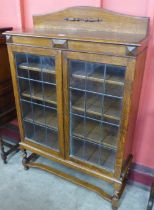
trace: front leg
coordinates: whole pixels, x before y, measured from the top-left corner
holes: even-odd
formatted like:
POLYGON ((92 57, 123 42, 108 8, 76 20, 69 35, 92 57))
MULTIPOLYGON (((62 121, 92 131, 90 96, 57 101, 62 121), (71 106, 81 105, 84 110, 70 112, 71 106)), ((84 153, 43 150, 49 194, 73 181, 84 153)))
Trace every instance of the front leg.
POLYGON ((114 183, 114 193, 112 199, 112 209, 114 210, 118 209, 119 205, 119 200, 121 196, 122 190, 121 192, 122 188, 122 183, 114 183))
POLYGON ((26 165, 28 162, 27 153, 25 149, 23 150, 22 151, 22 158, 23 156, 22 163, 23 165, 25 170, 28 170, 30 168, 26 165))
POLYGON ((114 210, 118 209, 119 205, 119 192, 117 191, 115 191, 113 196, 112 199, 112 209, 114 210))

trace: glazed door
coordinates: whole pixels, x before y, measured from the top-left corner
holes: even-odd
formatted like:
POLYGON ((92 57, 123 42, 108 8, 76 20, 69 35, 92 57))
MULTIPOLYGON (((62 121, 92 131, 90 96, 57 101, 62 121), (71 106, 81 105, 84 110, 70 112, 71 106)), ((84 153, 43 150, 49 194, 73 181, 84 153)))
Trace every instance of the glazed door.
POLYGON ((124 98, 124 90, 126 77, 127 59, 108 56, 99 55, 82 53, 66 52, 64 56, 64 86, 65 94, 64 92, 65 100, 65 130, 66 150, 66 158, 87 167, 96 168, 113 173, 116 165, 116 159, 120 153, 119 146, 121 139, 121 133, 123 128, 121 124, 124 98))
POLYGON ((15 67, 16 81, 18 85, 18 90, 19 94, 16 98, 17 107, 19 105, 20 114, 18 115, 21 120, 22 128, 23 141, 30 145, 34 145, 39 148, 44 149, 49 152, 59 155, 63 156, 64 152, 63 137, 62 131, 63 133, 62 100, 61 85, 62 85, 61 60, 61 55, 57 51, 45 50, 37 48, 19 47, 14 47, 13 51, 13 55, 15 62, 15 67))

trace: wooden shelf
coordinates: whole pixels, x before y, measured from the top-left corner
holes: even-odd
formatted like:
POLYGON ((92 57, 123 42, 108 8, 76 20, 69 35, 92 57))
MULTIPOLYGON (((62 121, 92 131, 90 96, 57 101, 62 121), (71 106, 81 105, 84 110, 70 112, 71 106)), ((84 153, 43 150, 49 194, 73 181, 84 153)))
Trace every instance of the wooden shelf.
MULTIPOLYGON (((120 115, 121 113, 119 101, 117 100, 110 99, 109 97, 105 97, 104 104, 103 116, 112 120, 120 121, 120 115)), ((92 97, 87 97, 86 102, 86 114, 89 114, 94 115, 100 117, 102 116, 102 102, 100 97, 96 96, 90 96, 92 97)), ((76 93, 76 99, 72 104, 73 111, 85 112, 84 105, 84 96, 78 95, 78 97, 76 93)))
POLYGON ((117 146, 117 140, 118 128, 114 127, 111 128, 111 126, 105 125, 102 126, 98 123, 91 120, 86 120, 85 131, 84 128, 84 121, 82 120, 78 120, 75 124, 73 130, 73 136, 83 140, 84 142, 84 139, 88 141, 103 145, 113 149, 116 150, 117 146))
POLYGON ((52 129, 58 130, 57 117, 57 112, 53 110, 46 109, 46 111, 45 112, 39 108, 34 107, 34 113, 32 116, 32 113, 28 113, 25 117, 25 120, 35 124, 36 123, 46 127, 46 126, 52 129), (33 115, 34 115, 34 119, 33 120, 33 115))
POLYGON ((104 93, 104 89, 103 85, 100 85, 100 83, 91 84, 87 84, 86 89, 84 83, 79 83, 79 81, 73 80, 72 79, 70 89, 74 90, 78 90, 79 91, 93 93, 100 95, 105 95, 103 94, 108 95, 114 97, 119 97, 120 100, 123 96, 123 86, 122 86, 111 84, 106 83, 105 87, 105 91, 104 93))
POLYGON ((106 76, 105 80, 103 76, 99 71, 95 71, 95 72, 90 74, 86 76, 84 72, 81 70, 77 71, 75 72, 77 73, 73 73, 72 76, 73 77, 79 79, 87 79, 87 80, 101 83, 105 82, 111 84, 117 85, 124 86, 124 78, 120 77, 121 76, 111 75, 106 75, 106 76))
POLYGON ((104 168, 108 168, 112 170, 114 169, 115 153, 115 151, 107 149, 102 147, 100 148, 96 145, 94 145, 90 143, 89 144, 87 143, 85 147, 83 141, 79 141, 76 139, 74 139, 73 144, 73 154, 74 156, 80 158, 78 159, 82 159, 86 161, 89 161, 94 164, 103 166, 104 168))
POLYGON ((32 87, 31 94, 29 89, 28 89, 22 92, 22 96, 23 96, 34 99, 44 101, 48 103, 54 104, 56 105, 57 103, 56 88, 52 86, 49 87, 49 86, 44 87, 44 96, 43 98, 43 94, 41 86, 37 85, 36 85, 32 87))
POLYGON ((56 74, 55 69, 56 68, 54 68, 49 65, 44 65, 33 63, 23 63, 19 65, 20 70, 21 69, 34 71, 39 72, 48 73, 52 74, 56 74))
POLYGON ((116 86, 113 84, 109 84, 107 83, 105 87, 105 92, 106 94, 114 96, 123 97, 123 90, 124 92, 123 86, 118 85, 118 87, 116 84, 116 86))
POLYGON ((29 139, 29 140, 34 142, 38 144, 40 144, 44 146, 51 147, 49 148, 55 149, 57 150, 59 146, 58 145, 58 134, 53 131, 49 131, 48 129, 47 136, 39 127, 35 129, 35 134, 33 131, 31 135, 32 136, 28 136, 27 139, 29 139))

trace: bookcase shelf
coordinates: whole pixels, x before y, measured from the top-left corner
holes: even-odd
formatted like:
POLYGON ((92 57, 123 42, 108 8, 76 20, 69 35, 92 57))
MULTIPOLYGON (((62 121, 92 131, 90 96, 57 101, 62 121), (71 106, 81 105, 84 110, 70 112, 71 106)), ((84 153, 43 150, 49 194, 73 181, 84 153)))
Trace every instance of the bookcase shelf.
POLYGON ((28 140, 41 145, 44 146, 52 148, 56 150, 58 150, 58 140, 57 142, 58 135, 58 131, 56 130, 50 129, 39 124, 35 124, 30 121, 28 121, 24 120, 24 126, 26 130, 25 135, 26 139, 28 139, 28 140))
POLYGON ((90 95, 90 97, 87 96, 86 101, 86 111, 84 108, 85 104, 85 95, 77 93, 75 93, 76 95, 76 97, 73 103, 72 104, 72 110, 75 112, 79 112, 83 114, 85 111, 87 115, 91 115, 99 118, 103 117, 108 118, 112 120, 114 120, 118 122, 120 121, 120 101, 118 100, 111 100, 108 96, 104 101, 104 106, 102 109, 103 104, 102 100, 100 97, 96 97, 94 94, 90 95))
POLYGON ((51 69, 51 66, 47 65, 43 65, 43 66, 39 64, 35 63, 22 63, 18 66, 19 68, 20 69, 32 71, 41 72, 52 74, 55 74, 55 70, 53 66, 51 69))
POLYGON ((37 107, 32 115, 32 113, 28 113, 25 117, 25 118, 23 119, 27 121, 38 125, 47 127, 53 130, 58 130, 57 119, 57 113, 55 111, 51 110, 50 111, 48 110, 42 111, 42 110, 38 108, 37 107))
POLYGON ((112 76, 106 76, 108 77, 104 79, 104 78, 101 77, 103 76, 98 73, 94 73, 90 75, 85 76, 87 75, 77 74, 72 74, 72 77, 78 79, 87 79, 87 80, 101 83, 105 82, 109 84, 120 85, 120 86, 124 86, 124 83, 123 78, 119 78, 121 77, 110 75, 112 76))
MULTIPOLYGON (((74 136, 73 144, 74 156, 80 159, 83 159, 88 162, 90 161, 91 162, 94 164, 98 164, 99 161, 100 165, 101 166, 105 168, 109 168, 114 165, 115 153, 115 151, 110 148, 104 147, 104 145, 101 145, 100 147, 92 142, 85 142, 82 140, 76 139, 74 136), (99 155, 102 154, 104 155, 99 155)), ((112 170, 114 169, 113 167, 112 170)))
POLYGON ((49 87, 45 88, 45 90, 42 94, 42 87, 40 86, 35 86, 31 89, 31 93, 29 89, 25 90, 22 92, 22 96, 27 97, 29 98, 38 100, 47 102, 48 103, 55 104, 55 105, 57 104, 56 100, 57 96, 56 97, 56 92, 55 88, 51 87, 49 87))
POLYGON ((73 130, 73 136, 80 139, 80 140, 92 142, 96 143, 97 145, 101 145, 111 149, 116 150, 117 149, 117 145, 116 134, 118 133, 117 130, 119 130, 115 127, 109 128, 112 126, 106 125, 104 127, 104 125, 92 120, 87 120, 85 123, 83 119, 81 121, 81 119, 75 124, 75 128, 73 130), (85 131, 86 129, 86 133, 85 131))

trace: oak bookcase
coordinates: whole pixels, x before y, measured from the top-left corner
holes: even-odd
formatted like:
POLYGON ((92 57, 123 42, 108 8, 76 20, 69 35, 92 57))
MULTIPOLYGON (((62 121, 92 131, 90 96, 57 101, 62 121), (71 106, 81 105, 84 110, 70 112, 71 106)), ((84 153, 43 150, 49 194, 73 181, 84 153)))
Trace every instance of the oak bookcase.
POLYGON ((144 17, 135 17, 116 13, 99 8, 87 7, 73 7, 62 11, 33 17, 34 26, 33 30, 7 32, 6 35, 10 60, 16 105, 21 137, 21 142, 20 147, 23 152, 23 164, 25 168, 34 167, 40 168, 58 175, 87 188, 95 191, 108 200, 112 202, 113 209, 118 207, 118 201, 125 187, 127 177, 132 161, 131 149, 133 137, 133 132, 137 114, 139 98, 143 75, 148 39, 148 33, 149 19, 144 17), (80 178, 45 164, 31 161, 37 155, 42 156, 64 166, 75 170, 90 177, 97 179, 99 184, 102 180, 112 186, 113 190, 111 195, 105 190, 98 186, 80 178), (26 150, 30 151, 32 155, 28 156, 26 150))

